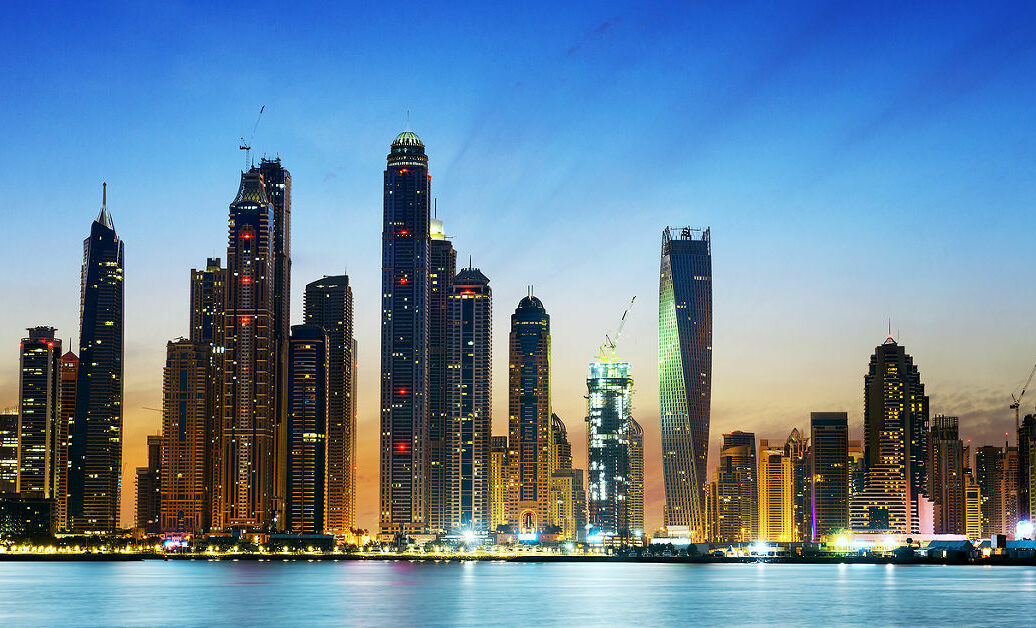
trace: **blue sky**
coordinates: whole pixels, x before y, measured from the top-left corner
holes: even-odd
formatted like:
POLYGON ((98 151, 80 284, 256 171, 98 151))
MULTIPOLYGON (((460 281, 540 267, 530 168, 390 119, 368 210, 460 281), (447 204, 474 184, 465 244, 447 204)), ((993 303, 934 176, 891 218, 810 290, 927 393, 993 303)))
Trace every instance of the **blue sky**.
MULTIPOLYGON (((407 123, 426 143, 440 215, 459 253, 490 276, 495 298, 495 423, 500 434, 506 421, 506 337, 509 314, 531 283, 553 317, 554 405, 582 449, 586 365, 633 295, 639 296, 618 350, 634 364, 636 415, 647 431, 648 524, 660 523, 656 350, 658 248, 664 224, 711 226, 714 252, 715 341, 713 441, 730 429, 754 430, 763 438, 784 438, 793 426, 807 427, 810 410, 845 410, 858 425, 862 409, 862 376, 873 347, 884 339, 888 320, 921 369, 936 412, 961 415, 963 436, 985 443, 1014 425, 1006 405, 1036 357, 1033 329, 1033 202, 1036 197, 1036 7, 1020 3, 860 3, 850 6, 804 3, 560 3, 463 6, 370 3, 308 7, 259 2, 212 7, 206 3, 114 4, 48 3, 9 11, 0 49, 0 122, 3 210, 0 345, 0 407, 17 403, 17 340, 29 324, 54 324, 65 339, 77 336, 80 247, 99 206, 101 181, 109 183, 109 207, 127 248, 126 469, 144 462, 144 436, 157 430, 161 371, 165 340, 186 333, 187 270, 226 252, 226 214, 244 161, 238 138, 250 135, 260 106, 266 108, 253 142, 258 154, 279 155, 293 175, 293 318, 298 322, 304 283, 347 268, 355 283, 360 360, 361 446, 374 451, 376 438, 381 177, 389 142, 407 123)), ((376 458, 361 460, 360 523, 376 522, 376 458)))

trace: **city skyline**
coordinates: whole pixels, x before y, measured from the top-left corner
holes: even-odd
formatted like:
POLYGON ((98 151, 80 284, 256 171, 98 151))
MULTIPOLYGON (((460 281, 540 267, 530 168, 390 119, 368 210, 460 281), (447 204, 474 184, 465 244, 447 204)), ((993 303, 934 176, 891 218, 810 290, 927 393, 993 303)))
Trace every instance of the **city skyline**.
MULTIPOLYGON (((1029 260, 1016 219, 1023 217, 1021 199, 990 192, 1001 174, 954 169, 952 160, 940 162, 953 177, 907 160, 907 173, 945 183, 960 176, 974 185, 962 196, 960 186, 913 188, 913 179, 875 163, 849 166, 817 184, 809 167, 792 181, 812 184, 806 191, 779 187, 776 200, 764 195, 762 186, 739 192, 736 180, 704 181, 714 174, 750 176, 752 160, 773 161, 772 153, 731 160, 728 146, 711 135, 711 153, 727 158, 708 168, 692 158, 687 181, 675 185, 636 165, 634 173, 660 185, 650 190, 623 176, 604 190, 621 193, 602 205, 550 189, 565 179, 552 169, 544 183, 525 190, 512 180, 493 188, 493 201, 512 195, 504 208, 515 221, 514 242, 480 242, 482 232, 500 233, 497 207, 480 202, 473 181, 481 169, 481 149, 511 137, 524 152, 544 148, 566 175, 585 176, 556 147, 575 133, 554 125, 525 137, 480 125, 478 103, 467 102, 457 123, 392 91, 368 134, 343 125, 328 136, 349 155, 343 169, 363 172, 357 180, 299 150, 311 134, 292 117, 304 107, 283 101, 267 108, 256 150, 284 156, 296 179, 292 323, 300 323, 302 285, 323 275, 347 271, 356 281, 361 453, 358 516, 361 527, 376 529, 377 447, 377 272, 368 259, 377 237, 377 173, 370 175, 388 140, 404 126, 402 111, 413 109, 416 129, 428 144, 441 203, 439 211, 453 238, 493 280, 498 307, 494 317, 494 434, 501 434, 506 413, 506 347, 507 314, 531 282, 552 315, 552 404, 572 432, 577 467, 586 468, 582 421, 585 366, 629 296, 639 294, 645 305, 633 311, 620 349, 639 375, 632 416, 645 428, 648 529, 661 523, 661 469, 658 445, 653 293, 657 288, 657 240, 662 224, 711 225, 715 238, 716 330, 710 468, 716 463, 718 434, 735 430, 753 431, 761 438, 783 438, 792 427, 807 430, 810 410, 848 411, 851 437, 859 437, 862 419, 861 387, 866 358, 881 339, 889 315, 922 370, 934 413, 960 416, 961 436, 975 445, 994 443, 1014 425, 1007 405, 1036 354, 1023 319, 1031 301, 1015 275, 1029 260), (583 260, 603 245, 630 251, 620 296, 590 284, 594 267, 583 260), (874 260, 878 235, 910 249, 914 278, 860 272, 856 265, 874 260), (552 238, 529 249, 518 243, 528 233, 568 233, 579 224, 578 237, 552 238), (587 227, 584 210, 568 217, 558 210, 574 203, 602 208, 602 219, 587 227), (863 187, 844 178, 847 170, 877 178, 878 185, 863 187), (987 254, 958 261, 951 254, 966 244, 987 254), (809 368, 826 373, 822 381, 806 382, 793 374, 809 368), (670 193, 691 191, 686 203, 662 202, 670 193), (345 236, 319 233, 324 220, 345 236), (999 210, 979 225, 980 207, 999 210), (881 289, 887 301, 872 298, 881 289)), ((29 150, 25 164, 3 163, 24 182, 14 191, 13 204, 28 210, 11 215, 11 234, 27 227, 29 218, 51 217, 55 254, 33 268, 31 290, 23 277, 4 277, 3 291, 35 295, 0 313, 0 338, 8 359, 0 361, 0 407, 17 405, 16 346, 26 326, 55 325, 67 348, 78 346, 75 250, 96 210, 100 181, 111 182, 111 212, 130 251, 127 279, 125 428, 122 523, 132 522, 131 470, 146 463, 146 435, 156 433, 161 418, 142 408, 159 406, 165 341, 185 334, 187 271, 207 256, 222 256, 220 235, 241 162, 234 135, 245 133, 264 99, 207 117, 197 128, 212 138, 198 164, 163 165, 181 189, 190 181, 191 208, 160 201, 156 208, 183 211, 182 235, 154 227, 147 166, 129 167, 122 157, 102 158, 120 135, 85 150, 91 166, 49 187, 38 176, 40 156, 29 150), (188 240, 180 247, 160 246, 178 235, 188 240), (148 285, 173 286, 160 295, 148 285)), ((871 151, 901 156, 887 126, 923 138, 936 124, 971 118, 965 109, 1009 79, 1002 74, 957 97, 956 105, 937 110, 934 123, 894 117, 880 133, 866 128, 866 109, 843 121, 873 134, 847 152, 856 159, 871 151)), ((579 49, 571 55, 602 54, 611 37, 625 43, 632 37, 629 18, 592 35, 602 23, 567 22, 579 49)), ((576 124, 579 132, 596 131, 605 151, 592 162, 615 176, 614 152, 632 143, 600 116, 576 124)), ((995 22, 958 35, 993 55, 970 63, 972 72, 1002 60, 983 38, 995 22)), ((125 151, 139 159, 158 150, 158 139, 129 144, 125 151)), ((7 266, 25 269, 24 249, 14 246, 4 253, 7 266)), ((777 106, 775 88, 765 86, 756 107, 777 106)), ((937 57, 904 75, 904 82, 940 65, 937 57)), ((521 152, 504 152, 505 163, 528 168, 521 152)), ((503 118, 513 127, 526 113, 504 109, 503 118)), ((961 43, 951 37, 940 50, 948 59, 961 43)), ((978 149, 985 126, 966 129, 978 149)), ((772 186, 780 169, 769 168, 762 180, 772 186)), ((806 118, 791 117, 781 127, 786 133, 806 118)), ((895 106, 899 92, 891 88, 882 102, 895 106)), ((648 142, 661 143, 666 137, 653 127, 648 142)), ((604 180, 578 178, 590 188, 604 180)), ((767 136, 779 146, 790 138, 767 136)), ((15 133, 15 146, 30 145, 15 133)))

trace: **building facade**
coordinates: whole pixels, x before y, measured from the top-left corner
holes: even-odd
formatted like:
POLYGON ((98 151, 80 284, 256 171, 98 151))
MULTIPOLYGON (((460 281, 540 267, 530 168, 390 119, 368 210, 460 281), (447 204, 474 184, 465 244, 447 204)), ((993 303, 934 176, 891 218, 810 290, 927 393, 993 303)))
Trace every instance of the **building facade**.
POLYGON ((495 532, 502 526, 507 526, 507 503, 509 495, 509 482, 510 478, 509 469, 507 436, 491 436, 490 478, 491 495, 490 500, 490 529, 495 532))
POLYGON ((207 531, 211 514, 209 479, 209 461, 212 414, 211 347, 207 344, 181 338, 167 343, 167 352, 163 375, 161 469, 165 470, 160 476, 161 512, 159 526, 162 533, 197 535, 207 531))
POLYGON ((716 491, 715 542, 752 542, 758 537, 758 489, 755 433, 736 431, 724 435, 717 468, 714 473, 716 491))
POLYGON ((55 338, 55 327, 37 326, 27 330, 28 334, 20 343, 18 444, 18 470, 15 490, 23 497, 56 500, 58 484, 58 437, 61 409, 61 340, 55 338))
POLYGON ((329 402, 328 389, 328 337, 322 326, 310 324, 292 326, 289 344, 288 410, 288 440, 286 530, 295 534, 323 534, 325 530, 327 457, 327 435, 329 402))
POLYGON ((671 535, 677 532, 702 537, 704 488, 707 481, 707 463, 711 402, 712 324, 711 244, 709 230, 673 229, 666 227, 662 239, 659 304, 659 378, 663 472, 665 491, 664 523, 671 535))
POLYGON ((136 468, 136 494, 135 527, 144 533, 150 535, 154 535, 160 533, 160 522, 162 507, 161 481, 162 473, 161 459, 162 437, 158 435, 147 436, 148 466, 136 468))
POLYGON ((1002 499, 1004 467, 1004 453, 1002 448, 990 445, 977 447, 975 452, 974 471, 975 480, 981 494, 981 535, 987 539, 994 534, 1001 534, 1006 533, 1003 523, 1003 503, 1002 499))
POLYGON ((18 472, 18 413, 14 411, 5 411, 0 414, 0 495, 12 495, 16 493, 18 472))
POLYGON ((962 535, 967 533, 967 515, 965 493, 966 485, 965 469, 968 465, 963 444, 959 437, 959 417, 938 415, 933 418, 928 436, 928 487, 927 494, 934 505, 934 534, 949 534, 962 535))
POLYGON ((634 529, 630 520, 630 437, 632 430, 631 415, 633 383, 630 363, 615 360, 613 355, 603 355, 590 364, 587 385, 588 390, 587 435, 588 458, 587 489, 589 522, 595 534, 622 539, 631 539, 634 529))
POLYGON ((70 462, 71 436, 73 432, 76 407, 76 393, 78 381, 79 359, 72 351, 67 351, 61 358, 60 393, 61 401, 59 418, 56 457, 57 459, 57 477, 56 498, 54 508, 55 526, 58 531, 66 531, 70 529, 70 522, 68 516, 68 486, 70 462))
POLYGON ((811 417, 811 501, 812 521, 809 537, 811 541, 820 541, 849 529, 849 502, 848 449, 848 423, 847 412, 812 412, 811 417))
POLYGON ((643 428, 636 420, 630 417, 629 448, 629 478, 627 495, 629 527, 634 538, 642 538, 645 530, 645 515, 644 498, 645 492, 644 439, 643 428))
POLYGON ((768 440, 760 440, 758 457, 759 513, 759 540, 775 542, 795 542, 798 534, 795 519, 794 461, 792 456, 786 454, 785 447, 770 446, 768 440))
POLYGON ((455 479, 450 476, 453 409, 450 397, 452 385, 449 381, 449 370, 452 366, 448 336, 452 332, 451 305, 451 281, 456 274, 456 252, 444 233, 443 222, 434 217, 430 223, 428 293, 428 358, 427 419, 428 448, 426 477, 427 481, 427 518, 429 530, 440 532, 446 531, 457 525, 453 509, 456 505, 453 493, 455 479))

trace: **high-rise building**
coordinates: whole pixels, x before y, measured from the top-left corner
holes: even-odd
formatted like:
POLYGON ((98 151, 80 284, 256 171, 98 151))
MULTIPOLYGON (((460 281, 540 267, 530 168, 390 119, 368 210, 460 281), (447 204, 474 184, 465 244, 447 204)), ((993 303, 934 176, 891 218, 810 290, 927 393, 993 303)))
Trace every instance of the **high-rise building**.
POLYGON ((864 450, 861 441, 857 440, 850 440, 848 449, 849 463, 848 471, 849 477, 849 498, 851 499, 864 490, 865 484, 865 475, 866 467, 864 455, 864 450))
POLYGON ((811 456, 808 437, 803 437, 797 428, 793 428, 784 445, 784 455, 791 460, 792 504, 792 517, 793 531, 790 540, 797 541, 802 541, 809 538, 811 532, 812 518, 812 493, 811 456))
POLYGON ((456 274, 456 252, 444 233, 443 222, 434 217, 430 223, 428 293, 428 341, 427 428, 428 440, 426 481, 427 487, 428 529, 438 532, 446 531, 457 524, 453 508, 459 504, 454 494, 456 478, 451 478, 451 445, 453 413, 451 395, 453 386, 449 381, 449 370, 452 366, 448 338, 454 322, 451 318, 451 281, 456 274))
POLYGON ((629 449, 629 476, 627 496, 628 504, 627 508, 629 525, 632 535, 636 538, 642 537, 645 529, 644 508, 644 442, 643 427, 630 416, 629 449))
POLYGON ((211 424, 212 420, 211 345, 181 338, 168 342, 163 377, 162 433, 160 486, 161 500, 160 531, 167 533, 194 535, 203 533, 209 524, 211 509, 209 487, 209 464, 211 424))
POLYGON ((281 522, 275 521, 275 467, 278 462, 275 439, 277 428, 275 413, 276 373, 278 356, 273 334, 274 316, 274 285, 272 245, 273 210, 260 170, 253 168, 242 174, 238 193, 229 207, 229 228, 222 339, 223 348, 221 374, 222 390, 220 448, 220 477, 218 482, 217 515, 212 527, 219 529, 278 529, 281 522))
POLYGON ((273 481, 274 489, 271 501, 275 528, 284 529, 287 485, 287 416, 287 356, 290 331, 290 287, 291 265, 290 230, 291 208, 291 175, 282 165, 279 157, 272 160, 263 158, 258 168, 272 212, 270 253, 272 274, 268 279, 272 299, 271 303, 272 315, 270 327, 274 354, 271 380, 274 384, 272 399, 275 461, 273 471, 273 481))
POLYGON ((550 520, 561 540, 581 540, 585 535, 585 527, 587 522, 586 503, 586 493, 583 482, 583 470, 573 468, 572 449, 567 434, 567 428, 559 415, 551 413, 551 437, 550 520))
POLYGON ((758 492, 756 446, 754 433, 736 431, 724 435, 717 468, 714 473, 714 480, 716 487, 716 511, 715 540, 721 542, 750 542, 758 537, 758 492))
POLYGON ((994 534, 1001 534, 1006 532, 1004 525, 1003 499, 1004 463, 1004 452, 1002 448, 989 445, 977 447, 975 454, 974 475, 981 497, 981 536, 987 538, 994 534))
POLYGON ((0 495, 16 493, 18 470, 18 413, 14 411, 5 411, 0 414, 0 495))
POLYGON ((768 440, 761 440, 759 445, 758 466, 758 484, 759 488, 758 505, 759 530, 758 539, 775 542, 793 542, 798 540, 795 512, 794 458, 786 453, 786 447, 770 446, 768 440))
POLYGON ((381 391, 381 417, 380 528, 384 534, 422 533, 426 528, 427 417, 430 213, 430 178, 424 145, 416 134, 408 131, 399 134, 392 143, 384 174, 382 266, 381 391))
POLYGON ((710 230, 674 229, 666 227, 662 239, 659 308, 659 379, 662 447, 665 494, 664 524, 672 535, 677 532, 701 535, 705 494, 711 401, 712 349, 712 300, 710 230))
POLYGON ((965 477, 965 520, 966 524, 965 529, 965 533, 970 540, 976 541, 982 537, 982 515, 981 511, 982 503, 982 497, 981 490, 970 470, 967 470, 965 477))
POLYGON ((90 236, 84 241, 84 259, 82 269, 79 367, 76 395, 76 409, 71 440, 68 486, 68 515, 73 529, 80 532, 110 532, 119 527, 123 431, 122 397, 124 321, 124 244, 115 231, 113 220, 106 209, 106 187, 100 212, 91 226, 90 236))
POLYGON ((204 270, 190 269, 190 308, 189 317, 190 339, 199 342, 216 343, 222 330, 224 310, 224 287, 226 279, 226 270, 222 268, 220 258, 208 258, 204 270))
POLYGON ((1024 417, 1019 427, 1017 437, 1018 459, 1017 488, 1017 503, 1018 519, 1031 521, 1036 510, 1036 473, 1034 469, 1036 465, 1036 415, 1029 414, 1024 417))
POLYGON ((633 538, 633 528, 630 524, 629 500, 630 482, 630 442, 633 381, 630 364, 616 360, 613 350, 610 354, 606 351, 590 365, 587 381, 588 395, 587 429, 588 463, 587 486, 589 522, 595 534, 622 539, 633 538))
POLYGON ((919 499, 927 494, 927 445, 929 414, 929 404, 919 372, 910 355, 890 336, 874 350, 865 379, 865 402, 864 417, 866 476, 864 491, 856 496, 851 505, 851 529, 911 534, 920 532, 919 499))
MULTIPOLYGON (((208 258, 204 270, 190 269, 190 288, 189 339, 205 356, 205 387, 196 391, 199 397, 192 397, 192 406, 187 415, 202 407, 204 412, 203 499, 203 511, 200 516, 200 530, 206 531, 222 521, 223 469, 223 411, 221 395, 223 390, 224 346, 225 301, 228 270, 222 267, 220 258, 208 258)), ((176 515, 176 522, 163 518, 163 525, 187 528, 197 523, 189 519, 186 510, 183 522, 179 520, 179 510, 169 512, 176 515)), ((187 357, 178 351, 176 367, 187 367, 187 363, 180 363, 178 359, 187 357)), ((186 388, 197 387, 197 383, 186 382, 186 388)), ((190 448, 194 443, 188 439, 189 443, 180 445, 190 448)), ((183 487, 192 486, 193 479, 183 487)), ((188 503, 194 499, 187 497, 188 503)))
POLYGON ((959 437, 959 417, 938 415, 933 418, 928 437, 928 485, 927 494, 934 505, 934 533, 939 534, 966 534, 965 468, 968 464, 963 444, 959 437))
POLYGON ((162 508, 161 497, 161 480, 162 472, 161 459, 162 437, 158 435, 149 435, 147 439, 148 459, 148 466, 136 468, 136 527, 147 534, 158 534, 160 530, 160 520, 162 508))
POLYGON ((1019 515, 1019 478, 1020 470, 1019 447, 1005 444, 1003 466, 1003 480, 1001 484, 1001 495, 1003 532, 1013 539, 1016 530, 1017 524, 1021 519, 1019 515))
POLYGON ((844 531, 849 527, 848 427, 847 412, 812 412, 811 417, 811 458, 812 472, 811 500, 812 520, 809 540, 818 541, 844 531))
POLYGON ((78 382, 79 358, 71 351, 67 351, 61 358, 60 393, 60 409, 57 440, 56 461, 57 482, 54 508, 55 526, 58 531, 67 531, 70 526, 68 515, 68 484, 70 461, 71 435, 73 430, 76 406, 76 390, 78 382))
POLYGON ((356 421, 357 411, 355 391, 355 342, 353 332, 353 296, 348 275, 325 276, 306 285, 305 293, 304 319, 306 324, 314 324, 323 328, 328 337, 328 374, 327 469, 325 484, 325 527, 328 534, 346 535, 355 527, 356 421))
POLYGON ((38 326, 27 330, 29 335, 21 340, 20 348, 19 417, 18 426, 19 458, 16 490, 22 497, 55 500, 58 486, 58 440, 60 409, 61 340, 55 338, 53 327, 38 326))
POLYGON ((328 339, 323 327, 312 324, 292 326, 289 344, 289 374, 288 381, 289 395, 286 530, 298 534, 324 534, 324 526, 327 463, 328 391, 328 339))
POLYGON ((499 526, 507 525, 506 509, 509 493, 508 484, 510 479, 509 470, 507 436, 491 436, 490 478, 491 495, 490 500, 490 530, 496 532, 499 526))
MULTIPOLYGON (((491 510, 492 350, 492 293, 488 278, 477 269, 469 267, 457 273, 448 289, 446 344, 447 423, 445 432, 446 452, 446 491, 444 496, 448 505, 447 529, 482 532, 491 531, 491 510)), ((438 428, 434 404, 430 404, 430 432, 434 437, 438 428)), ((442 281, 441 268, 434 268, 432 280, 433 288, 436 281, 442 281)), ((433 289, 433 324, 438 319, 433 289)), ((436 492, 430 488, 432 503, 437 499, 436 492)), ((430 371, 439 366, 430 358, 430 371)), ((430 402, 434 401, 437 394, 430 391, 430 402)), ((433 239, 433 260, 437 253, 433 239)))
POLYGON ((511 468, 510 493, 507 514, 508 522, 516 532, 528 534, 542 533, 550 527, 551 423, 550 378, 550 318, 539 298, 529 295, 521 300, 512 316, 509 343, 509 456, 511 468))

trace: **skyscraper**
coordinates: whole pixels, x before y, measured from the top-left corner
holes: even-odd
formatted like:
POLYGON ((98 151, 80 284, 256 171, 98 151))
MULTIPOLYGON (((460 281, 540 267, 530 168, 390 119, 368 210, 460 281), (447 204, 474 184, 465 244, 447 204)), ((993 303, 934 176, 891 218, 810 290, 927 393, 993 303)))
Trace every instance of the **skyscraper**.
POLYGON ((587 381, 588 395, 587 427, 588 459, 587 489, 589 522, 595 534, 629 540, 633 535, 629 513, 631 415, 633 382, 630 363, 616 360, 613 352, 606 349, 599 358, 590 364, 587 381))
POLYGON ((70 461, 69 457, 76 406, 76 389, 78 382, 79 359, 72 351, 68 351, 61 358, 60 392, 61 402, 57 437, 56 462, 57 481, 54 512, 56 530, 61 531, 68 531, 70 524, 68 517, 68 482, 70 461))
POLYGON ((864 450, 860 440, 850 440, 848 449, 849 463, 849 496, 851 500, 857 494, 863 492, 865 485, 865 472, 866 468, 864 456, 864 450))
POLYGON ((714 473, 716 488, 716 507, 717 513, 716 540, 722 542, 750 542, 758 537, 758 491, 756 450, 754 433, 736 431, 729 434, 723 434, 723 443, 719 458, 719 464, 714 473))
POLYGON ((442 221, 433 218, 430 223, 428 300, 428 369, 427 412, 428 452, 426 464, 428 528, 441 533, 457 523, 453 509, 459 503, 454 501, 455 479, 450 478, 450 463, 453 412, 448 371, 451 366, 448 335, 454 322, 450 317, 451 281, 456 273, 456 253, 444 232, 442 221))
MULTIPOLYGON (((205 387, 197 392, 201 397, 192 397, 192 405, 201 404, 204 408, 204 480, 203 511, 200 517, 200 529, 206 531, 214 526, 219 527, 222 520, 223 470, 223 408, 222 404, 224 356, 225 302, 227 282, 227 269, 221 267, 221 258, 208 258, 204 270, 190 269, 190 308, 189 317, 190 339, 205 356, 205 387)), ((178 361, 171 366, 189 368, 187 363, 181 363, 179 358, 187 359, 185 346, 177 351, 178 361)), ((178 511, 173 511, 177 516, 176 526, 188 526, 192 524, 186 513, 183 522, 179 521, 178 511)), ((183 445, 189 448, 194 444, 189 438, 183 445)), ((167 518, 162 525, 174 525, 167 518)), ((187 381, 186 388, 198 385, 187 381)), ((196 407, 188 411, 188 416, 197 411, 196 407)))
POLYGON ((509 438, 511 473, 510 493, 507 516, 508 522, 517 533, 533 534, 543 532, 550 526, 551 424, 550 380, 550 319, 539 298, 529 295, 521 300, 512 316, 509 343, 509 438))
POLYGON ((981 499, 981 535, 987 538, 994 534, 1000 534, 1005 533, 1003 518, 1003 498, 1004 452, 1000 447, 989 445, 978 447, 975 453, 975 479, 980 491, 981 499))
POLYGON ((110 532, 118 528, 121 483, 123 424, 122 408, 124 289, 124 244, 118 236, 107 208, 105 187, 100 213, 91 226, 90 236, 84 241, 84 259, 82 269, 79 367, 76 397, 76 410, 71 441, 69 478, 68 515, 76 531, 110 532))
POLYGON ((58 458, 57 454, 60 408, 61 341, 55 338, 53 327, 39 326, 27 329, 29 335, 21 340, 20 349, 19 415, 18 426, 19 459, 16 490, 22 497, 39 498, 55 500, 58 483, 58 458))
POLYGON ((759 539, 776 542, 797 542, 797 528, 795 520, 795 502, 793 458, 786 453, 785 447, 770 446, 767 440, 760 440, 758 461, 759 509, 759 539))
POLYGON ((424 145, 415 133, 403 131, 392 143, 384 175, 382 263, 381 394, 381 471, 380 476, 381 532, 388 534, 422 533, 426 527, 427 416, 430 213, 430 178, 424 145))
POLYGON ((254 168, 242 174, 238 193, 229 208, 229 229, 222 340, 224 351, 221 371, 222 391, 222 420, 218 515, 212 526, 219 529, 275 529, 274 512, 276 451, 275 446, 276 421, 275 417, 277 354, 273 333, 274 301, 272 241, 273 210, 260 171, 254 168))
POLYGON ((981 490, 969 468, 965 474, 965 507, 966 535, 971 541, 976 541, 982 538, 982 518, 981 511, 982 497, 981 490))
POLYGON ((662 447, 665 496, 664 521, 671 533, 699 534, 703 524, 704 487, 707 481, 707 461, 711 400, 712 328, 712 300, 710 232, 683 228, 677 231, 667 227, 662 238, 659 309, 659 379, 662 447))
POLYGON ((181 338, 167 343, 167 352, 163 375, 163 389, 161 467, 163 471, 160 478, 161 512, 159 527, 161 532, 195 535, 205 532, 211 513, 209 485, 210 424, 212 420, 211 347, 206 343, 181 338))
POLYGON ((934 505, 934 530, 936 534, 966 534, 967 530, 965 490, 966 486, 964 471, 967 464, 964 447, 959 437, 959 418, 937 415, 932 421, 928 437, 929 448, 927 465, 929 486, 927 492, 934 505))
POLYGON ((220 258, 208 258, 204 270, 190 269, 190 308, 189 315, 190 339, 198 342, 217 343, 222 330, 224 311, 224 290, 226 279, 226 270, 222 268, 220 258))
POLYGON ((627 493, 629 526, 633 537, 642 537, 645 525, 644 512, 644 444, 643 427, 630 416, 629 451, 629 487, 627 493))
POLYGON ((1003 467, 1003 480, 1001 484, 1001 496, 1003 532, 1013 538, 1016 531, 1016 526, 1020 519, 1019 512, 1019 479, 1020 469, 1019 448, 1005 443, 1003 467))
POLYGON ((586 502, 586 492, 584 488, 582 469, 573 469, 572 449, 567 434, 567 428, 559 415, 551 413, 551 437, 550 520, 560 540, 581 540, 585 535, 585 527, 587 523, 586 502))
POLYGON ((1018 519, 1032 521, 1033 513, 1036 509, 1036 455, 1036 415, 1029 414, 1025 416, 1020 425, 1017 436, 1018 461, 1017 484, 1017 505, 1018 519))
POLYGON ((325 484, 325 527, 328 534, 346 535, 356 526, 355 517, 356 419, 355 376, 354 368, 355 358, 353 327, 353 296, 348 275, 325 276, 306 285, 304 323, 322 326, 328 337, 328 368, 327 469, 325 484))
POLYGON ((5 411, 0 414, 0 495, 7 494, 12 494, 16 493, 18 470, 18 413, 14 411, 5 411))
POLYGON ((148 466, 136 468, 136 527, 147 534, 158 534, 160 530, 161 502, 161 478, 162 474, 161 459, 162 437, 158 435, 149 435, 147 439, 148 459, 148 466))
POLYGON ((291 175, 282 165, 279 157, 272 160, 263 158, 258 168, 272 211, 271 237, 270 250, 272 275, 268 277, 272 299, 271 303, 272 315, 270 327, 274 352, 273 369, 271 380, 274 384, 272 399, 275 461, 274 460, 272 505, 275 526, 283 530, 283 524, 286 494, 287 455, 287 345, 290 333, 290 284, 291 268, 290 229, 291 207, 291 175))
POLYGON ((856 496, 851 506, 851 527, 855 529, 909 534, 920 532, 919 497, 927 493, 927 449, 929 404, 919 372, 910 355, 890 336, 874 350, 865 379, 865 407, 864 418, 866 473, 865 490, 856 496))
POLYGON ((490 520, 491 530, 495 532, 499 526, 506 525, 507 502, 509 494, 508 484, 510 479, 509 472, 507 436, 492 436, 491 443, 490 478, 491 493, 490 504, 491 516, 490 520))
POLYGON ((811 417, 811 497, 812 527, 809 534, 810 541, 818 541, 846 530, 849 526, 848 427, 847 412, 812 412, 811 417))
MULTIPOLYGON (((478 269, 469 267, 457 273, 448 289, 448 308, 446 338, 447 390, 446 457, 446 486, 445 497, 449 506, 447 524, 448 529, 484 532, 491 530, 491 490, 492 368, 492 291, 487 277, 478 269)), ((431 427, 437 421, 432 411, 431 427)))
POLYGON ((811 488, 812 483, 809 438, 804 436, 794 427, 784 445, 784 454, 791 460, 792 484, 793 532, 791 540, 796 541, 801 541, 808 538, 810 534, 812 521, 811 488))
POLYGON ((324 330, 320 325, 306 324, 292 326, 289 344, 289 373, 288 382, 289 394, 286 529, 295 534, 323 534, 325 530, 324 519, 325 512, 327 435, 329 398, 328 393, 328 339, 324 330))

